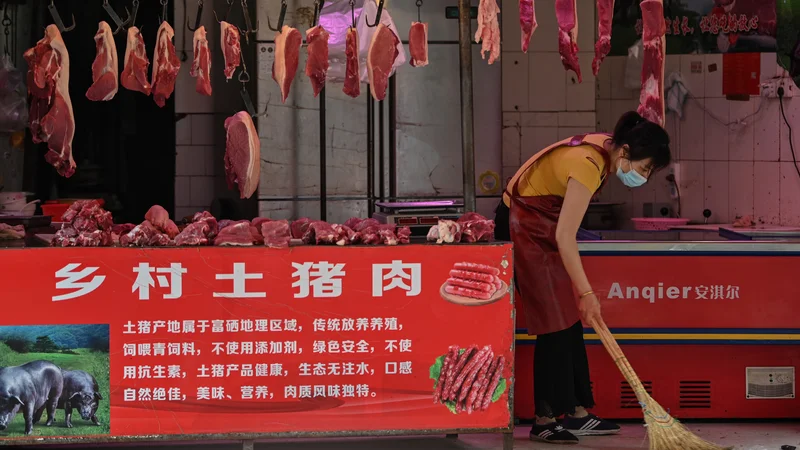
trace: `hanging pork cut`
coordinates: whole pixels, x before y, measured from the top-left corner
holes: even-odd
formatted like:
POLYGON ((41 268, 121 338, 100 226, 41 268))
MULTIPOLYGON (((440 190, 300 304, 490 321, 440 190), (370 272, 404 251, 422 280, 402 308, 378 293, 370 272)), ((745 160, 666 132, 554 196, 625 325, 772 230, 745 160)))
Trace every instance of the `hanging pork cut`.
POLYGON ((331 35, 320 25, 308 29, 306 32, 307 52, 307 60, 305 74, 310 78, 315 98, 324 87, 329 66, 328 57, 329 53, 328 42, 331 35))
POLYGON ((299 51, 302 44, 302 37, 299 31, 294 28, 287 26, 283 26, 282 30, 275 35, 275 58, 272 70, 272 77, 279 85, 281 92, 282 101, 284 104, 288 97, 292 83, 299 65, 299 51))
POLYGON ((343 91, 346 95, 355 98, 360 96, 359 60, 358 52, 359 46, 357 29, 352 27, 347 30, 345 46, 346 66, 346 70, 343 91))
POLYGON ((85 96, 92 101, 107 101, 113 99, 118 90, 119 81, 118 58, 116 47, 113 35, 109 25, 105 21, 101 21, 98 26, 98 30, 94 38, 96 45, 96 56, 92 66, 92 77, 93 83, 87 91, 85 96))
POLYGON ((194 33, 193 42, 193 60, 190 72, 190 76, 196 78, 196 92, 203 95, 212 96, 212 90, 210 77, 211 63, 211 56, 208 45, 207 34, 204 26, 200 26, 194 33))
POLYGON ((534 0, 519 0, 519 8, 521 32, 521 48, 523 52, 527 53, 532 35, 538 26, 535 15, 534 0))
POLYGON ((500 58, 500 47, 501 39, 498 18, 500 10, 497 4, 496 0, 480 0, 478 12, 478 24, 475 36, 475 41, 482 44, 481 54, 483 59, 486 59, 486 53, 489 53, 488 64, 493 64, 496 60, 500 58))
POLYGON ((411 56, 410 65, 413 67, 423 67, 428 65, 428 23, 412 22, 409 34, 409 51, 411 56))
POLYGON ((664 66, 666 46, 665 34, 666 28, 663 12, 663 5, 662 0, 642 0, 640 6, 642 13, 643 34, 642 38, 643 44, 643 64, 641 78, 642 86, 640 96, 640 103, 638 111, 644 118, 659 125, 664 126, 665 114, 664 85, 664 66))
POLYGON ((578 83, 582 82, 582 78, 578 58, 578 53, 579 49, 577 44, 578 30, 578 24, 576 0, 555 0, 556 15, 559 29, 558 33, 558 49, 565 69, 574 71, 578 78, 578 83))
POLYGON ((598 28, 598 38, 595 47, 595 56, 592 64, 593 74, 597 77, 601 64, 610 51, 611 47, 610 43, 611 41, 612 25, 614 10, 614 0, 597 0, 598 28))
POLYGON ((55 167, 58 173, 67 178, 73 175, 76 167, 72 153, 72 142, 75 130, 74 116, 69 91, 69 56, 64 42, 56 25, 49 25, 45 31, 45 35, 34 47, 27 50, 23 55, 28 65, 27 82, 28 91, 31 96, 29 116, 29 125, 34 143, 47 143, 49 149, 45 156, 46 161, 55 167))
POLYGON ((367 69, 371 93, 374 99, 378 101, 384 100, 388 84, 388 80, 395 61, 399 54, 397 47, 400 41, 391 29, 379 23, 373 35, 368 51, 367 62, 367 69))
POLYGON ((225 65, 224 72, 226 79, 230 81, 241 62, 241 54, 240 33, 237 27, 230 24, 224 21, 220 21, 220 35, 221 43, 225 65))
POLYGON ((167 21, 163 21, 158 29, 156 45, 154 51, 152 75, 152 81, 151 81, 153 97, 156 103, 160 107, 164 107, 167 99, 171 96, 175 87, 175 82, 180 69, 180 61, 176 53, 174 45, 172 41, 174 37, 174 31, 167 21))
POLYGON ((226 150, 224 161, 226 179, 229 189, 234 189, 234 184, 238 185, 241 199, 248 198, 255 192, 259 182, 260 172, 260 142, 256 128, 250 115, 246 112, 242 111, 226 119, 224 126, 227 134, 226 143, 226 150))
POLYGON ((146 95, 150 95, 151 91, 151 85, 148 79, 147 72, 150 62, 147 56, 144 41, 141 33, 137 27, 130 27, 128 30, 124 66, 121 76, 121 85, 129 90, 141 92, 146 95))

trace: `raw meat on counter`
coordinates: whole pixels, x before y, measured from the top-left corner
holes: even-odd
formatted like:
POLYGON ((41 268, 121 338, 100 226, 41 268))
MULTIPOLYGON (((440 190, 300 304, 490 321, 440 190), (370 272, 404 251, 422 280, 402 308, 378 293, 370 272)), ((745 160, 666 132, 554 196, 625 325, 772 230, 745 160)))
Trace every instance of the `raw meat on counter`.
POLYGON ((231 80, 236 70, 241 62, 241 54, 240 33, 237 27, 230 24, 224 21, 220 21, 220 28, 221 44, 225 63, 224 74, 227 80, 231 80))
POLYGON ((153 57, 152 80, 151 82, 153 97, 156 103, 160 107, 164 107, 166 101, 173 93, 175 86, 175 82, 180 69, 180 61, 176 53, 174 45, 172 41, 174 37, 174 31, 167 21, 163 21, 160 26, 157 33, 157 39, 153 57))
POLYGON ((535 15, 534 0, 519 0, 520 28, 521 26, 521 48, 524 53, 527 53, 529 45, 532 35, 538 26, 535 15))
POLYGON ((411 56, 410 65, 413 67, 423 67, 428 65, 428 23, 412 22, 409 34, 409 51, 411 56))
POLYGON ((238 187, 241 199, 248 198, 256 191, 260 176, 260 140, 251 116, 247 112, 243 111, 227 118, 224 125, 227 133, 226 142, 226 150, 224 158, 224 164, 228 188, 233 189, 235 183, 238 187))
POLYGON ((359 46, 358 41, 358 34, 356 28, 351 27, 347 30, 345 47, 346 63, 346 71, 343 92, 350 97, 357 98, 360 94, 359 64, 358 51, 359 46))
POLYGON ((395 224, 382 224, 374 219, 351 218, 343 224, 328 224, 322 221, 313 221, 307 218, 301 218, 291 223, 291 234, 293 238, 302 240, 304 244, 330 245, 335 244, 340 246, 357 244, 372 245, 394 245, 410 243, 411 231, 409 227, 402 227, 398 229, 395 224))
POLYGON ((194 33, 193 40, 193 60, 189 75, 197 79, 195 89, 197 93, 208 96, 212 96, 212 90, 210 77, 211 69, 211 56, 208 45, 207 34, 204 26, 200 26, 194 33))
POLYGON ((664 84, 664 67, 666 44, 665 36, 666 30, 666 25, 663 14, 663 5, 662 0, 642 0, 640 6, 642 13, 643 34, 642 38, 643 46, 643 63, 641 77, 642 86, 640 96, 640 104, 637 111, 644 118, 664 127, 665 113, 664 84))
POLYGON ((12 226, 5 223, 0 223, 0 241, 7 240, 19 240, 24 239, 25 235, 24 225, 18 225, 12 226))
MULTIPOLYGON (((275 221, 266 221, 261 224, 261 233, 263 237, 265 245, 270 248, 288 248, 292 237, 290 231, 289 221, 285 220, 277 220, 275 221)), ((255 220, 253 222, 255 225, 255 220)))
POLYGON ((111 246, 113 241, 112 236, 113 221, 110 213, 104 210, 96 200, 79 200, 72 204, 62 216, 62 225, 51 242, 51 246, 60 247, 92 247, 111 246))
POLYGON ((162 207, 158 205, 153 205, 145 215, 145 220, 149 222, 163 233, 167 234, 171 240, 178 234, 178 227, 169 217, 168 212, 162 207))
POLYGON ((210 245, 213 240, 216 236, 219 230, 217 221, 208 211, 204 211, 195 214, 192 219, 192 222, 181 231, 174 239, 176 246, 193 246, 210 245))
POLYGON ((466 243, 485 242, 493 241, 495 225, 494 221, 486 218, 478 213, 471 212, 463 215, 457 221, 441 220, 429 230, 427 237, 428 242, 435 242, 439 244, 446 243, 457 243, 462 242, 466 243))
POLYGON ((295 77, 297 69, 299 65, 299 50, 302 43, 302 36, 297 29, 285 25, 280 32, 275 35, 275 58, 272 70, 272 77, 278 84, 281 91, 282 102, 284 103, 288 97, 292 83, 295 77))
POLYGON ((130 223, 123 224, 114 224, 112 227, 112 244, 118 244, 121 237, 127 234, 134 229, 137 225, 130 223))
POLYGON ((320 92, 325 86, 326 78, 329 67, 328 54, 329 56, 328 42, 331 35, 320 25, 311 28, 306 31, 307 53, 307 61, 305 70, 305 74, 309 77, 314 93, 314 97, 317 97, 320 92))
POLYGON ((610 44, 612 31, 612 25, 614 10, 614 0, 597 0, 598 28, 598 38, 595 47, 595 54, 592 65, 593 73, 597 77, 601 64, 612 48, 610 44))
POLYGON ((27 82, 28 92, 31 96, 29 116, 29 125, 34 143, 48 143, 48 151, 45 156, 46 161, 55 167, 59 175, 69 178, 74 174, 76 166, 72 154, 72 145, 75 129, 74 116, 69 91, 69 55, 58 28, 54 25, 48 25, 45 31, 45 35, 34 47, 27 50, 23 55, 28 65, 27 82))
POLYGON ((92 77, 93 83, 87 91, 85 96, 92 101, 107 101, 113 99, 118 90, 119 76, 117 51, 113 35, 109 25, 104 21, 99 22, 98 30, 94 38, 96 45, 96 56, 92 66, 92 77))
POLYGON ((169 246, 173 244, 169 236, 163 233, 150 222, 146 220, 135 227, 129 232, 119 238, 119 245, 127 247, 140 247, 169 246))
POLYGON ((555 0, 556 15, 559 29, 558 34, 558 49, 565 69, 574 71, 578 78, 578 83, 582 82, 581 72, 578 60, 578 53, 579 49, 577 44, 578 30, 578 21, 576 0, 555 0))
POLYGON ((489 52, 489 57, 488 64, 493 64, 496 60, 500 58, 500 50, 501 38, 498 17, 500 10, 497 4, 496 0, 480 0, 478 12, 478 24, 475 36, 475 41, 482 44, 481 53, 482 59, 486 59, 486 53, 489 52))
POLYGON ((147 56, 146 51, 145 44, 141 33, 137 27, 129 27, 127 34, 127 40, 123 71, 121 75, 121 82, 122 86, 129 90, 140 92, 146 95, 150 95, 151 91, 151 86, 147 76, 147 72, 150 62, 147 56))
POLYGON ((214 241, 214 246, 252 246, 254 243, 254 237, 251 231, 251 223, 247 220, 231 224, 220 229, 219 233, 214 241))
POLYGON ((395 61, 399 54, 397 47, 400 41, 391 29, 379 23, 373 35, 368 51, 367 62, 367 69, 371 93, 375 100, 380 101, 385 99, 388 82, 389 77, 395 61))

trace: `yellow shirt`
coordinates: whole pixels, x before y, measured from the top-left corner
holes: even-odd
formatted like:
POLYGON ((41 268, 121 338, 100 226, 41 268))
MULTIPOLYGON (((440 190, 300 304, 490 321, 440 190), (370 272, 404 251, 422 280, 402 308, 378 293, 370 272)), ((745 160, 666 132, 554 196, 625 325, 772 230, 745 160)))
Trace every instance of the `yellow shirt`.
MULTIPOLYGON (((579 182, 592 192, 598 190, 606 173, 603 155, 599 151, 588 145, 570 147, 566 146, 558 148, 543 156, 530 167, 526 169, 527 163, 516 173, 509 183, 509 192, 519 178, 518 192, 520 196, 536 196, 553 195, 565 197, 568 180, 572 178, 579 182)), ((602 136, 602 141, 591 136, 586 136, 594 143, 600 143, 608 137, 602 136)), ((504 194, 504 202, 510 207, 510 199, 504 194)), ((532 158, 536 158, 535 154, 532 158)))

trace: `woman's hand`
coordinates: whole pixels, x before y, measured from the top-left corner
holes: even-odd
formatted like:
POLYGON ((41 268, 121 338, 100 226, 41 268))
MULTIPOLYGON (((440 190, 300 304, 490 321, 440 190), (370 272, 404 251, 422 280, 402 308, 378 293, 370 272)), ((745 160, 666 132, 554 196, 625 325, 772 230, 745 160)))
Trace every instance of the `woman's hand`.
POLYGON ((593 327, 598 319, 601 319, 601 306, 598 299, 594 293, 590 293, 579 300, 579 304, 578 306, 585 324, 593 327))

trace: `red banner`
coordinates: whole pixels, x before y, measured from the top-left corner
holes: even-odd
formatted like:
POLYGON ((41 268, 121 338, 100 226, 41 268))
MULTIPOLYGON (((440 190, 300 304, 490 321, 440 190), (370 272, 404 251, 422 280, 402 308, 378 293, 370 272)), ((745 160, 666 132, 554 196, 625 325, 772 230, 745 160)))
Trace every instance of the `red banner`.
MULTIPOLYGON (((64 428, 64 410, 55 411, 56 422, 48 428, 43 421, 33 424, 33 436, 50 435, 131 436, 337 432, 510 429, 511 421, 508 398, 513 370, 513 306, 508 290, 513 268, 511 245, 453 246, 410 246, 371 248, 304 247, 281 250, 260 248, 136 249, 44 249, 4 250, 0 265, 0 284, 5 306, 0 325, 0 365, 19 365, 37 379, 46 368, 31 369, 30 360, 44 360, 66 370, 63 377, 93 376, 100 399, 90 403, 96 417, 79 411, 80 396, 93 389, 82 387, 74 395, 65 377, 61 401, 73 395, 72 429, 64 428)), ((5 425, 0 401, 0 437, 22 437, 24 409, 5 425)), ((0 369, 0 390, 17 383, 0 369)), ((25 401, 44 408, 52 398, 25 401)))

